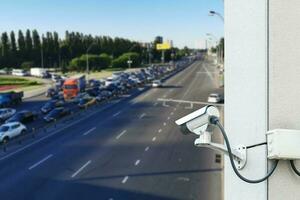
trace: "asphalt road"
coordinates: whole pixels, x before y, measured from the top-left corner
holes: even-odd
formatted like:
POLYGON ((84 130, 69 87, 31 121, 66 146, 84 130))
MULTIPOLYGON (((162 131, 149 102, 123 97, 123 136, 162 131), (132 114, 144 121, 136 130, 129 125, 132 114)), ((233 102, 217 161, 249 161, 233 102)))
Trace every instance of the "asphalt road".
POLYGON ((133 97, 108 104, 106 108, 96 108, 82 116, 78 117, 79 121, 64 127, 54 128, 49 137, 33 140, 0 156, 0 194, 3 199, 99 199, 108 199, 112 200, 123 199, 161 199, 165 200, 174 199, 194 199, 217 200, 222 198, 222 165, 215 162, 216 152, 208 149, 200 149, 193 146, 195 135, 183 136, 173 121, 200 107, 198 106, 191 109, 184 104, 172 103, 165 105, 157 101, 158 98, 167 98, 200 101, 206 101, 208 94, 218 90, 218 79, 215 67, 206 61, 197 61, 189 67, 166 81, 163 88, 153 88, 133 97))

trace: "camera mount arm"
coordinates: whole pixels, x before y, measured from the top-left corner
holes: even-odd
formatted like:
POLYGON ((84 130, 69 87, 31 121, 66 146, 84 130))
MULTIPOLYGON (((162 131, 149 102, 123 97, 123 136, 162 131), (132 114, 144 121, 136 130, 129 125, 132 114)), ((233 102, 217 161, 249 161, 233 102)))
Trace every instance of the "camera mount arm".
MULTIPOLYGON (((225 154, 229 155, 227 148, 226 149, 225 145, 211 142, 211 132, 207 131, 205 131, 195 140, 194 145, 198 147, 204 147, 219 151, 225 154)), ((246 146, 242 145, 238 145, 237 148, 232 149, 232 154, 236 165, 239 170, 243 169, 245 167, 247 160, 247 150, 246 146)))

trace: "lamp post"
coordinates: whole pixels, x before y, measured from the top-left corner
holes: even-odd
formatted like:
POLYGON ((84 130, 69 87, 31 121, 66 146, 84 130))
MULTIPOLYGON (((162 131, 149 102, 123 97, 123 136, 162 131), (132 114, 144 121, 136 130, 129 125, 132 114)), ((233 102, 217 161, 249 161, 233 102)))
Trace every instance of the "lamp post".
POLYGON ((211 10, 210 12, 209 10, 209 16, 218 16, 222 21, 224 24, 224 17, 219 13, 215 11, 211 10))
POLYGON ((97 43, 93 42, 89 45, 89 46, 86 51, 86 72, 88 76, 89 74, 89 54, 88 54, 90 50, 93 46, 94 45, 97 43))
POLYGON ((217 63, 218 63, 222 60, 220 58, 221 54, 220 56, 221 49, 219 47, 218 42, 218 38, 214 35, 211 33, 207 33, 206 35, 211 37, 213 37, 208 39, 210 39, 214 38, 216 41, 216 49, 217 53, 216 51, 217 55, 217 63))

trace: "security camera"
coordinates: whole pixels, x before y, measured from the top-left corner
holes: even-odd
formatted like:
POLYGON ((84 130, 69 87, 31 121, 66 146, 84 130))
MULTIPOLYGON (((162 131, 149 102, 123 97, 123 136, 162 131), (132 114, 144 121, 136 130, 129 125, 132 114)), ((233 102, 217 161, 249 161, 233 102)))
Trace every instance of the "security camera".
MULTIPOLYGON (((187 115, 174 122, 179 125, 182 133, 185 134, 193 133, 199 136, 194 142, 195 147, 204 147, 220 151, 228 155, 228 151, 224 144, 213 143, 211 137, 215 123, 215 120, 219 118, 220 116, 219 110, 215 106, 209 105, 187 115)), ((240 145, 233 149, 231 153, 238 167, 238 169, 242 169, 246 164, 247 158, 247 150, 244 145, 240 145)))
POLYGON ((181 118, 174 122, 178 125, 179 125, 182 133, 185 134, 193 133, 197 135, 200 135, 208 129, 209 129, 211 124, 210 120, 213 116, 219 118, 220 116, 219 110, 214 106, 209 105, 204 107, 181 118))

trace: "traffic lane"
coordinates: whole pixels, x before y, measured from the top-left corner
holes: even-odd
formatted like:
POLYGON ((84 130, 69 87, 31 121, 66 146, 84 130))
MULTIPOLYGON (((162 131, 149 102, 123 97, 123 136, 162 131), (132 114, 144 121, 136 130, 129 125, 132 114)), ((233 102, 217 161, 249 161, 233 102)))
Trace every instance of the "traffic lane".
MULTIPOLYGON (((221 166, 219 163, 215 164, 215 152, 207 149, 196 149, 193 144, 196 137, 192 137, 189 139, 182 139, 187 137, 181 135, 174 123, 171 127, 171 130, 166 131, 169 137, 167 138, 162 137, 159 142, 165 143, 166 147, 169 143, 169 149, 155 149, 151 148, 153 152, 152 157, 151 156, 145 159, 147 163, 142 163, 151 171, 166 171, 174 166, 178 166, 178 162, 183 166, 181 171, 177 169, 175 175, 156 176, 141 180, 132 183, 131 187, 126 189, 138 188, 143 192, 149 192, 157 194, 167 195, 169 197, 184 199, 220 199, 221 194, 216 191, 221 191, 221 166), (176 141, 181 141, 178 143, 172 143, 173 138, 176 141), (212 190, 212 185, 218 189, 215 191, 212 190), (175 155, 172 161, 171 155, 175 155), (173 134, 177 132, 177 136, 173 134), (190 196, 186 197, 188 193, 190 196), (186 185, 185 189, 182 188, 186 185), (173 148, 173 153, 171 153, 173 148)), ((185 93, 186 98, 199 98, 197 86, 199 81, 194 81, 192 80, 190 85, 182 89, 190 92, 185 93)), ((173 122, 177 119, 191 112, 192 111, 179 107, 179 112, 175 111, 177 118, 174 119, 170 112, 171 121, 173 122)), ((173 96, 169 96, 172 98, 181 97, 177 92, 174 92, 173 96)))
MULTIPOLYGON (((8 199, 20 199, 19 197, 26 196, 35 193, 37 189, 42 185, 47 185, 49 181, 49 183, 54 190, 50 177, 56 177, 57 173, 62 173, 59 177, 64 175, 64 173, 68 174, 76 169, 80 163, 84 161, 85 155, 90 153, 92 151, 96 152, 101 158, 101 154, 112 149, 106 148, 100 144, 94 145, 92 141, 84 142, 73 142, 68 139, 64 141, 53 143, 47 148, 42 148, 43 152, 37 152, 38 156, 32 155, 32 158, 30 159, 29 158, 24 161, 23 170, 21 169, 15 170, 14 168, 11 172, 1 170, 2 173, 7 176, 9 173, 9 177, 5 178, 1 175, 4 187, 1 187, 2 192, 2 196, 7 196, 8 199), (24 168, 25 162, 28 167, 29 160, 35 160, 37 161, 50 153, 56 156, 51 159, 52 162, 48 162, 46 167, 42 166, 34 171, 29 173, 26 168, 24 168), (20 188, 17 194, 13 192, 16 188, 20 188), (19 173, 24 171, 25 171, 23 175, 19 173), (13 176, 17 173, 17 177, 13 176), (101 148, 99 154, 99 149, 96 148, 101 148), (24 178, 20 179, 21 175, 24 178), (98 150, 91 150, 95 148, 98 150), (9 188, 8 185, 13 186, 9 188), (44 177, 46 173, 48 175, 44 177), (30 181, 28 184, 28 179, 30 181), (16 187, 19 185, 21 187, 16 187), (9 183, 14 182, 11 184, 9 183)), ((114 132, 105 128, 114 127, 113 123, 108 126, 101 127, 101 132, 108 134, 114 132)), ((93 141, 105 141, 102 136, 106 134, 93 134, 102 137, 93 141)), ((95 121, 91 123, 93 124, 85 123, 87 127, 94 126, 95 121)), ((82 134, 82 131, 79 131, 78 134, 82 134)), ((72 130, 78 130, 76 127, 72 130)), ((17 167, 20 167, 20 162, 17 167)))
POLYGON ((152 173, 152 176, 146 176, 145 179, 138 179, 134 183, 135 177, 132 173, 129 175, 132 185, 129 185, 127 189, 134 189, 143 192, 149 192, 169 197, 184 199, 195 199, 193 197, 197 197, 196 199, 220 199, 212 197, 216 196, 220 197, 220 193, 217 192, 221 191, 219 182, 221 182, 221 167, 219 163, 214 163, 216 152, 208 149, 197 149, 193 144, 196 138, 194 135, 184 136, 179 132, 178 127, 170 125, 174 128, 172 129, 163 129, 162 134, 155 137, 158 144, 150 146, 147 156, 141 157, 141 163, 142 173, 151 174, 151 172, 167 172, 165 173, 152 173), (212 185, 217 190, 215 191, 211 191, 212 185), (191 194, 192 196, 187 197, 187 194, 191 194), (186 188, 179 184, 182 183, 186 188))
MULTIPOLYGON (((64 175, 65 172, 67 177, 69 176, 67 169, 73 169, 72 165, 74 168, 84 162, 83 160, 87 160, 91 158, 100 158, 99 162, 103 162, 105 163, 115 157, 119 163, 114 162, 112 166, 108 166, 107 170, 111 172, 114 167, 118 173, 123 169, 127 169, 128 157, 125 152, 134 152, 134 146, 136 145, 130 144, 127 145, 123 148, 118 147, 114 147, 112 152, 112 147, 106 147, 102 144, 97 144, 93 145, 93 141, 106 141, 102 138, 93 140, 78 144, 78 142, 74 142, 74 148, 70 148, 69 144, 67 149, 61 149, 60 152, 51 153, 57 156, 51 160, 51 164, 47 163, 47 167, 46 171, 49 176, 55 178, 55 172, 62 172, 59 177, 64 175), (85 158, 85 154, 89 155, 89 158, 83 159, 85 158), (57 166, 64 166, 67 168, 61 167, 59 170, 57 166), (92 150, 92 146, 99 149, 92 150), (92 152, 96 154, 95 156, 91 156, 92 152), (102 154, 106 153, 104 158, 102 154), (55 170, 54 171, 52 175, 51 170, 55 170), (73 155, 69 155, 71 151, 73 155), (113 153, 117 155, 109 155, 113 153), (117 166, 117 168, 113 166, 117 166), (57 162, 54 161, 57 160, 57 162)), ((43 178, 45 179, 39 178, 33 181, 31 177, 29 180, 35 184, 31 186, 27 184, 24 190, 18 192, 17 196, 8 196, 10 199, 21 196, 28 195, 33 189, 29 188, 35 188, 39 185, 45 186, 42 188, 43 192, 37 193, 42 194, 47 194, 48 187, 44 185, 49 185, 49 188, 53 191, 56 187, 52 184, 51 179, 43 178)), ((111 124, 104 124, 101 128, 102 131, 104 127, 114 127, 113 125, 116 123, 122 123, 118 120, 116 121, 110 121, 111 124)), ((129 141, 133 141, 141 135, 141 132, 139 132, 129 141)), ((108 130, 104 129, 104 132, 110 133, 114 131, 108 130)), ((68 189, 63 189, 63 195, 67 193, 68 189)), ((141 130, 145 131, 144 126, 141 126, 141 130)), ((92 137, 100 136, 94 133, 92 137)), ((42 171, 41 174, 42 178, 45 171, 42 171)), ((21 182, 23 181, 18 181, 18 184, 25 184, 21 182)), ((40 173, 36 171, 34 176, 38 176, 36 173, 40 173)), ((123 120, 129 119, 125 117, 125 119, 121 118, 123 120)), ((138 128, 134 127, 134 131, 138 128)), ((132 132, 129 129, 128 132, 132 132)), ((10 190, 6 188, 6 191, 10 190)), ((60 177, 56 179, 61 179, 60 177)), ((127 113, 125 116, 128 116, 127 113)), ((90 127, 90 124, 87 125, 90 127)), ((95 161, 92 162, 97 162, 97 160, 95 161)), ((140 149, 139 147, 136 148, 140 149)), ((122 138, 121 137, 120 142, 122 138)))
POLYGON ((141 100, 155 101, 155 103, 158 98, 166 98, 168 95, 168 93, 174 92, 178 94, 185 90, 186 85, 189 85, 189 81, 192 74, 200 67, 199 62, 196 62, 184 70, 184 72, 182 72, 172 77, 163 83, 163 87, 159 88, 152 88, 151 90, 144 94, 136 98, 135 101, 143 101, 141 100))
MULTIPOLYGON (((81 199, 76 195, 74 195, 74 184, 72 184, 74 181, 90 185, 104 186, 107 188, 111 187, 116 188, 121 183, 126 183, 126 176, 132 167, 137 165, 137 159, 140 154, 143 153, 145 148, 153 142, 152 137, 154 124, 153 126, 145 126, 146 124, 153 123, 153 119, 149 118, 145 118, 141 121, 149 121, 147 122, 138 123, 134 122, 133 126, 126 126, 127 130, 126 134, 119 137, 122 134, 118 134, 115 138, 111 137, 108 140, 105 144, 100 144, 102 140, 97 139, 98 135, 96 134, 92 134, 90 140, 85 142, 89 145, 96 146, 99 148, 94 151, 88 152, 83 151, 89 156, 85 160, 91 160, 91 164, 81 173, 74 178, 76 179, 63 185, 64 189, 55 192, 55 198, 70 198, 81 199)), ((125 112, 123 118, 121 114, 115 122, 110 121, 104 124, 103 127, 112 127, 112 125, 116 123, 120 124, 124 120, 128 120, 128 118, 132 118, 135 116, 127 116, 130 114, 125 112), (113 124, 106 124, 111 123, 113 124)), ((53 185, 50 182, 50 185, 47 184, 37 193, 42 195, 48 193, 46 192, 55 190, 57 186, 53 185)), ((89 187, 83 187, 87 189, 80 191, 80 196, 90 194, 91 191, 89 187)), ((109 198, 114 196, 109 190, 100 195, 109 198)), ((39 196, 39 198, 48 199, 46 196, 39 196)), ((157 116, 161 111, 161 109, 157 109, 157 116)), ((160 120, 157 120, 158 126, 161 126, 160 120)), ((144 196, 140 192, 137 196, 144 196)), ((122 194, 122 198, 125 198, 124 194, 122 194)), ((80 158, 84 157, 80 154, 80 158)), ((69 178, 67 174, 65 178, 69 178)), ((63 178, 55 178, 59 180, 63 178)), ((52 165, 56 166, 58 163, 52 165)), ((65 157, 60 155, 59 157, 65 157)), ((74 158, 69 160, 75 160, 74 158)), ((83 164, 85 162, 79 162, 83 164)))

